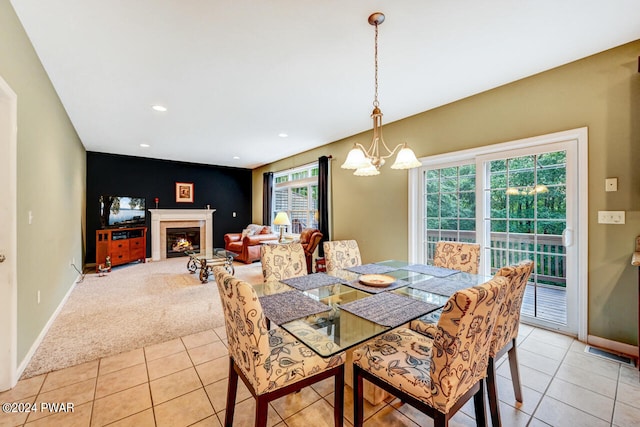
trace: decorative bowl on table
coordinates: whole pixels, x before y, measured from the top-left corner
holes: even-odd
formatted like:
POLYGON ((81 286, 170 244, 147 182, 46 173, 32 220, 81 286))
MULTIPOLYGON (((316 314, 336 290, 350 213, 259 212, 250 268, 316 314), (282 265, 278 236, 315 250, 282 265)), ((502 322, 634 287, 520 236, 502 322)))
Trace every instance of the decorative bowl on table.
POLYGON ((378 287, 385 287, 391 285, 397 279, 389 275, 379 274, 364 274, 359 277, 359 281, 364 284, 369 286, 378 287))

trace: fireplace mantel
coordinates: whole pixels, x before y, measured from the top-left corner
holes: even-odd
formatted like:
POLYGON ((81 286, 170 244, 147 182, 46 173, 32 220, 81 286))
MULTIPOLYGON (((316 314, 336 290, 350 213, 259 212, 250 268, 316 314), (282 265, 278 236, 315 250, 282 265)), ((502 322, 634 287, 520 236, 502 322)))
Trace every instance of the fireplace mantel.
POLYGON ((162 243, 166 237, 164 231, 167 227, 171 227, 171 223, 198 222, 200 227, 205 229, 200 232, 205 235, 203 240, 201 237, 201 245, 204 240, 204 254, 211 254, 213 251, 213 221, 212 214, 217 210, 213 209, 149 209, 151 216, 151 248, 152 260, 157 261, 166 257, 162 252, 162 243))

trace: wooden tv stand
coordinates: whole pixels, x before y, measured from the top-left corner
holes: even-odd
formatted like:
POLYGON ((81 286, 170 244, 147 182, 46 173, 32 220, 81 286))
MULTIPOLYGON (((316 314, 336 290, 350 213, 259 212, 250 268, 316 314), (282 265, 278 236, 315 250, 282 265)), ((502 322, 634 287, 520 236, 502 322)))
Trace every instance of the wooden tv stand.
POLYGON ((106 262, 106 257, 109 256, 111 261, 111 266, 115 266, 135 261, 146 262, 146 239, 147 227, 133 227, 129 228, 102 229, 96 231, 96 271, 100 265, 104 266, 106 262))

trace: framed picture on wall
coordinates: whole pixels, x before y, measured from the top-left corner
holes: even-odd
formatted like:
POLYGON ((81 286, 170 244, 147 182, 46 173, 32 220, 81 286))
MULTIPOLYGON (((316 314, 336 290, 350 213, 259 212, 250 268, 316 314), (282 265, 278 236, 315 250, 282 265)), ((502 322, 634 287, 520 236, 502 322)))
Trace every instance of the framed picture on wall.
POLYGON ((194 184, 192 183, 176 182, 176 202, 181 203, 193 203, 194 199, 194 193, 193 195, 194 188, 194 184))

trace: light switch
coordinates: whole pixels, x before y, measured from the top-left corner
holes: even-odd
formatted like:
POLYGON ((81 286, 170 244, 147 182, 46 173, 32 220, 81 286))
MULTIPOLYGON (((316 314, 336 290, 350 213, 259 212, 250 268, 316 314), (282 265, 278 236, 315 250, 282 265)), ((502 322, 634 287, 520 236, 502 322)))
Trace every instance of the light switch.
POLYGON ((617 191, 617 188, 618 182, 617 178, 608 178, 606 179, 605 180, 605 191, 608 192, 613 192, 617 191))
POLYGON ((625 211, 598 211, 598 223, 603 224, 625 224, 625 211))

